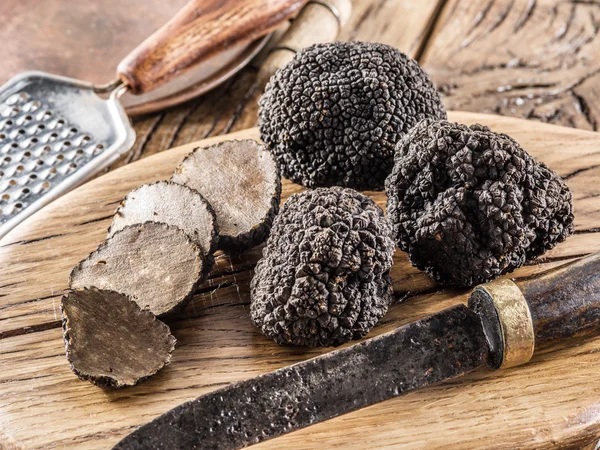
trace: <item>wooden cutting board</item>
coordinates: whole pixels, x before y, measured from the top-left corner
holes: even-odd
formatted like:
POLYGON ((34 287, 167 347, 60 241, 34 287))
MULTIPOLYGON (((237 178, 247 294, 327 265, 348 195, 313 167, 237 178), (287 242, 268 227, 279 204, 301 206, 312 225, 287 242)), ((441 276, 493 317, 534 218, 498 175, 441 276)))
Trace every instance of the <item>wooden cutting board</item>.
MULTIPOLYGON (((166 178, 192 148, 228 138, 258 138, 255 129, 187 145, 149 157, 96 179, 41 210, 0 242, 0 448, 108 448, 135 428, 176 405, 219 387, 321 354, 328 349, 307 349, 279 346, 261 335, 248 320, 249 282, 260 248, 236 257, 219 255, 216 267, 186 310, 168 322, 179 342, 169 367, 137 387, 115 391, 104 390, 75 378, 64 356, 59 305, 71 268, 103 240, 118 202, 132 189, 144 183, 166 178)), ((528 365, 501 372, 482 370, 461 379, 388 401, 256 446, 263 449, 315 448, 496 448, 578 448, 600 438, 600 338, 582 342, 570 339, 559 347, 542 349, 528 365)), ((478 122, 514 136, 529 151, 564 176, 575 195, 577 233, 539 260, 516 271, 514 277, 527 277, 600 249, 600 149, 599 134, 515 119, 469 113, 455 112, 449 118, 468 124, 478 122)), ((466 299, 467 292, 443 291, 408 263, 406 255, 398 250, 392 275, 396 297, 405 301, 393 306, 369 338, 466 299)), ((284 198, 302 188, 284 182, 284 198)), ((384 193, 371 193, 380 205, 385 205, 384 193)))

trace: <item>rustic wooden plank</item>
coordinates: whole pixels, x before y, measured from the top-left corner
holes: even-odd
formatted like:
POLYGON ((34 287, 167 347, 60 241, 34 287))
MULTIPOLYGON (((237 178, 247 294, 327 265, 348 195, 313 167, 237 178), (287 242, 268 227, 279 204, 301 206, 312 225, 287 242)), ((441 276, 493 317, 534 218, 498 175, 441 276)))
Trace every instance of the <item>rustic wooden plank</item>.
MULTIPOLYGON (((226 384, 272 370, 328 351, 278 346, 260 334, 249 321, 249 281, 260 254, 260 247, 238 256, 218 255, 217 265, 188 308, 168 321, 178 341, 172 364, 156 376, 131 389, 108 392, 76 378, 68 367, 61 338, 59 304, 71 267, 103 240, 112 214, 120 199, 131 189, 149 181, 164 179, 195 143, 138 162, 104 176, 72 192, 22 224, 4 239, 0 248, 0 361, 0 442, 13 442, 24 448, 106 448, 140 424, 182 402, 226 384)), ((541 351, 530 365, 500 373, 481 371, 460 380, 371 407, 263 444, 261 448, 306 448, 315 445, 330 448, 448 448, 558 448, 563 445, 574 447, 589 443, 598 433, 600 388, 596 382, 600 371, 599 338, 584 342, 572 341, 541 351)), ((532 153, 566 176, 575 194, 577 234, 540 259, 513 273, 517 278, 528 277, 587 253, 600 251, 600 209, 600 137, 593 133, 503 117, 451 112, 451 120, 469 123, 477 121, 513 135, 532 153)), ((467 299, 467 291, 439 290, 426 275, 411 267, 404 253, 397 251, 392 275, 396 302, 369 337, 394 329, 400 325, 467 299)), ((285 182, 285 197, 301 188, 285 182)), ((382 193, 370 193, 381 206, 386 202, 382 193)), ((256 129, 232 137, 256 136, 256 129)))
POLYGON ((597 100, 600 81, 600 61, 598 57, 600 50, 600 3, 596 1, 562 0, 448 0, 438 20, 421 61, 443 93, 448 109, 491 113, 520 117, 597 131, 600 112, 597 100))
MULTIPOLYGON (((113 165, 112 170, 134 160, 163 151, 174 146, 255 126, 257 119, 257 102, 262 92, 262 87, 257 85, 257 67, 248 67, 232 79, 202 97, 166 111, 135 119, 134 126, 139 137, 132 152, 122 160, 113 165)), ((392 0, 363 0, 353 3, 352 15, 339 37, 340 40, 360 40, 384 42, 395 46, 413 56, 417 53, 436 10, 443 0, 422 0, 418 1, 392 0)))
POLYGON ((379 42, 393 46, 412 57, 416 57, 420 47, 427 38, 427 33, 438 9, 444 4, 446 0, 423 0, 417 1, 395 0, 362 0, 353 2, 353 10, 351 18, 342 31, 339 37, 340 41, 350 41, 357 40, 379 42))

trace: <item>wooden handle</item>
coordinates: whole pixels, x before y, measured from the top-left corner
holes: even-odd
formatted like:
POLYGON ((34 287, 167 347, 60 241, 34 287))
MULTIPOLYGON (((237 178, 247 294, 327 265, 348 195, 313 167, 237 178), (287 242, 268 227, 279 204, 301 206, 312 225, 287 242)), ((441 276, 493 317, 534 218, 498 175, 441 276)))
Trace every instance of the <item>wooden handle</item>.
POLYGON ((273 74, 292 60, 296 52, 303 48, 317 43, 334 41, 339 34, 340 30, 346 23, 351 15, 352 7, 351 0, 327 0, 325 1, 310 1, 300 12, 284 35, 276 44, 262 64, 258 76, 258 82, 262 90, 273 74))
POLYGON ((537 278, 517 283, 529 306, 532 318, 536 345, 556 339, 565 338, 573 335, 600 332, 600 254, 595 254, 549 271, 537 278))
POLYGON ((129 86, 132 93, 139 94, 147 92, 176 77, 182 72, 218 52, 225 50, 243 42, 250 41, 268 33, 297 12, 307 0, 191 0, 177 15, 140 45, 119 64, 117 72, 119 78, 129 86))

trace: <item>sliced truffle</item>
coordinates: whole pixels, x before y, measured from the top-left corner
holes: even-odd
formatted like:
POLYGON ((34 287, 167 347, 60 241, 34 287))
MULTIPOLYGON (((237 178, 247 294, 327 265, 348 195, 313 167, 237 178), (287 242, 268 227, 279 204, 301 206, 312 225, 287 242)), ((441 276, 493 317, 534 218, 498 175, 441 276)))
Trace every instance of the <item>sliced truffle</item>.
POLYGON ((439 95, 428 76, 417 62, 394 48, 383 44, 360 42, 336 42, 310 46, 298 52, 293 60, 271 78, 259 103, 259 123, 262 139, 277 158, 283 176, 307 187, 340 185, 361 190, 372 189, 383 189, 385 179, 393 167, 394 146, 416 123, 425 118, 446 119, 446 113, 439 95))
POLYGON ((67 357, 73 371, 81 380, 87 380, 97 385, 117 388, 134 385, 140 381, 156 373, 169 362, 176 340, 170 332, 169 327, 157 319, 151 312, 142 310, 136 303, 124 295, 113 291, 92 289, 72 291, 62 298, 61 306, 63 331, 67 357))
POLYGON ((393 224, 394 238, 401 249, 408 252, 411 262, 418 268, 427 272, 435 281, 447 285, 464 287, 489 281, 520 266, 527 260, 535 258, 565 239, 573 232, 573 215, 572 194, 563 180, 545 165, 537 162, 513 139, 506 135, 493 132, 487 127, 476 124, 470 127, 445 121, 425 120, 419 124, 398 144, 394 169, 386 182, 388 216, 393 224))
POLYGON ((156 183, 144 185, 128 194, 117 210, 108 234, 110 238, 117 232, 127 226, 152 221, 179 227, 199 246, 204 255, 212 254, 216 249, 218 235, 216 217, 212 207, 199 192, 184 185, 164 181, 160 181, 156 183))
POLYGON ((204 260, 199 249, 181 229, 164 224, 148 222, 144 224, 129 226, 116 233, 76 266, 71 273, 70 286, 73 290, 88 287, 111 290, 130 296, 142 309, 150 311, 158 316, 164 315, 184 305, 192 296, 204 272, 204 260))
POLYGON ((190 154, 174 172, 171 181, 189 186, 202 194, 213 207, 216 213, 219 231, 219 248, 228 251, 242 251, 257 245, 266 239, 274 217, 278 212, 281 190, 281 183, 278 168, 273 156, 254 140, 225 141, 207 148, 199 148, 190 154))
POLYGON ((291 196, 277 217, 251 283, 251 320, 265 335, 274 339, 277 343, 310 346, 336 346, 365 335, 386 312, 391 299, 391 281, 389 275, 394 249, 390 227, 381 210, 371 199, 351 189, 335 187, 315 189, 291 196))

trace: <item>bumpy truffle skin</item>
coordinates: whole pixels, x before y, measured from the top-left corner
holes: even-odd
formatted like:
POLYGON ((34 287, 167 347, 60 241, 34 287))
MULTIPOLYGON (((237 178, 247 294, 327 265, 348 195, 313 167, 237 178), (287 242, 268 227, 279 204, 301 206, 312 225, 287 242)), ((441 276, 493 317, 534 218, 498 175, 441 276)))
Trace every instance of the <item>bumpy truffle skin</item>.
POLYGON ((428 76, 416 62, 397 50, 384 44, 357 42, 345 43, 337 42, 310 46, 300 51, 290 63, 272 77, 260 101, 259 122, 262 139, 277 158, 283 176, 309 187, 340 185, 361 190, 370 189, 381 190, 393 166, 394 146, 417 122, 428 117, 446 119, 446 113, 439 95, 428 76))
POLYGON ((393 225, 393 235, 399 247, 408 253, 412 263, 429 274, 436 281, 445 285, 465 287, 491 280, 520 266, 527 260, 535 258, 564 240, 573 232, 573 219, 572 194, 563 180, 543 163, 539 163, 507 135, 493 132, 487 127, 477 124, 469 126, 441 121, 424 120, 420 123, 398 144, 394 169, 386 181, 387 205, 388 214, 393 225))
POLYGON ((391 281, 389 275, 394 249, 390 226, 381 209, 369 198, 351 189, 334 187, 316 189, 291 196, 275 220, 261 260, 257 265, 251 285, 251 318, 254 324, 278 343, 308 346, 336 346, 365 335, 386 312, 391 299, 391 281))

